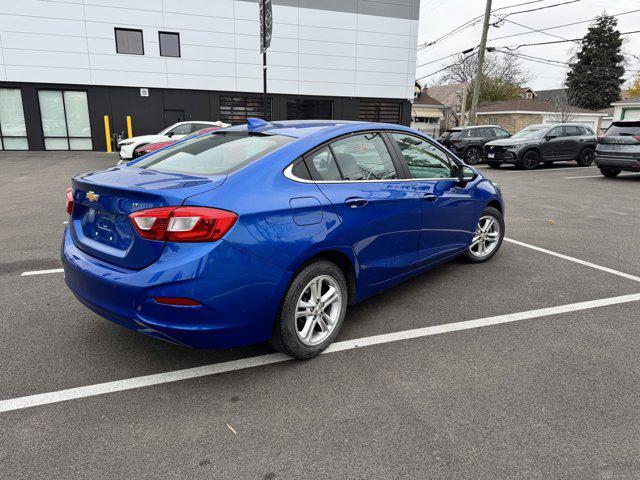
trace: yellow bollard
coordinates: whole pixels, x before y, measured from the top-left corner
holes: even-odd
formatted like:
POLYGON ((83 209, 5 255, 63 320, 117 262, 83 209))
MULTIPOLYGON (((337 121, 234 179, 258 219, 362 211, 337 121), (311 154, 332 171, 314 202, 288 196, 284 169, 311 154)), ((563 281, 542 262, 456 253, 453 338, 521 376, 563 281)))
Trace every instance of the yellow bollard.
POLYGON ((133 137, 132 130, 132 120, 131 116, 127 116, 126 119, 128 135, 128 138, 132 138, 133 137))
POLYGON ((110 153, 112 152, 111 135, 110 130, 109 119, 108 115, 104 115, 104 120, 105 136, 106 142, 107 152, 110 153))

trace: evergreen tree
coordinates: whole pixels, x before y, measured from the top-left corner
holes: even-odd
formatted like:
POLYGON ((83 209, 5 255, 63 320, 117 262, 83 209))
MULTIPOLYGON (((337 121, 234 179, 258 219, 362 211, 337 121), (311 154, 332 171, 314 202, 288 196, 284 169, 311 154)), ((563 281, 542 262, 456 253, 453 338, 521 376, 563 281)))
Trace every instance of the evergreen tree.
POLYGON ((621 52, 622 40, 620 33, 617 29, 617 20, 604 12, 589 28, 581 43, 581 48, 571 65, 566 78, 565 84, 568 89, 568 96, 574 105, 579 107, 596 110, 610 107, 611 103, 620 100, 620 88, 624 81, 623 77, 625 72, 624 63, 624 57, 621 52))

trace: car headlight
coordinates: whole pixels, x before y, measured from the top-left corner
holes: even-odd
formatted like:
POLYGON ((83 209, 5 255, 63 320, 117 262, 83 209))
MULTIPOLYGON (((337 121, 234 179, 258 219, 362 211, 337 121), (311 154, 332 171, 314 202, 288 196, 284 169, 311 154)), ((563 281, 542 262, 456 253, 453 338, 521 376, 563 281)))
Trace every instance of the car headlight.
POLYGON ((507 145, 506 148, 509 149, 518 149, 524 146, 522 145, 524 144, 517 144, 513 145, 507 145))
POLYGON ((499 184, 498 184, 492 180, 489 180, 489 181, 499 193, 501 193, 501 189, 499 184))

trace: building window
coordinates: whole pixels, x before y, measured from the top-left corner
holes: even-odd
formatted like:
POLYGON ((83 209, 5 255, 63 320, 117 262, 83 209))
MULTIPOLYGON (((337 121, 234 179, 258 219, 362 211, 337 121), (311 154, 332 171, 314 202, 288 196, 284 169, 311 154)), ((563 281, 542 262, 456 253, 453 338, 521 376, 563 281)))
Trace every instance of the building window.
POLYGON ((398 102, 384 102, 378 101, 362 100, 360 103, 359 118, 360 120, 370 122, 378 122, 400 124, 401 122, 401 104, 398 102))
POLYGON ((144 55, 143 34, 142 30, 127 29, 121 28, 115 28, 116 50, 118 54, 125 54, 144 55))
POLYGON ((40 90, 38 93, 42 126, 46 150, 92 150, 92 144, 87 97, 87 93, 83 91, 40 90))
POLYGON ((440 119, 439 117, 427 117, 417 116, 412 120, 416 123, 423 123, 434 124, 439 123, 440 119))
POLYGON ((266 121, 271 121, 271 99, 268 100, 267 108, 267 112, 264 111, 264 102, 262 97, 220 96, 220 121, 234 125, 246 123, 247 118, 253 117, 263 119, 266 121))
POLYGON ((292 99, 287 101, 287 119, 292 120, 317 119, 333 119, 333 101, 329 100, 303 99, 292 99))
POLYGON ((498 121, 497 117, 488 117, 487 124, 490 125, 498 125, 498 121))
POLYGON ((181 57, 180 48, 180 38, 178 33, 166 32, 159 32, 160 55, 167 57, 181 57))
POLYGON ((25 121, 21 93, 20 89, 0 89, 0 150, 28 150, 28 145, 25 121))

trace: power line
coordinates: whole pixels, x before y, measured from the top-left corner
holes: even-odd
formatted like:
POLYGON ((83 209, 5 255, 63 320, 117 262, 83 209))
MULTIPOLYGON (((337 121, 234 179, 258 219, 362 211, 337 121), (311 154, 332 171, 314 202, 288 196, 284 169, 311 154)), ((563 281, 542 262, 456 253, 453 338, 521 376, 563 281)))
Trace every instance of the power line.
MULTIPOLYGON (((505 48, 508 50, 516 50, 522 47, 545 45, 564 43, 571 42, 582 41, 583 37, 578 38, 553 41, 532 43, 516 45, 495 47, 498 48, 505 48)), ((625 32, 620 32, 620 36, 633 34, 640 33, 640 30, 633 31, 625 32)))

